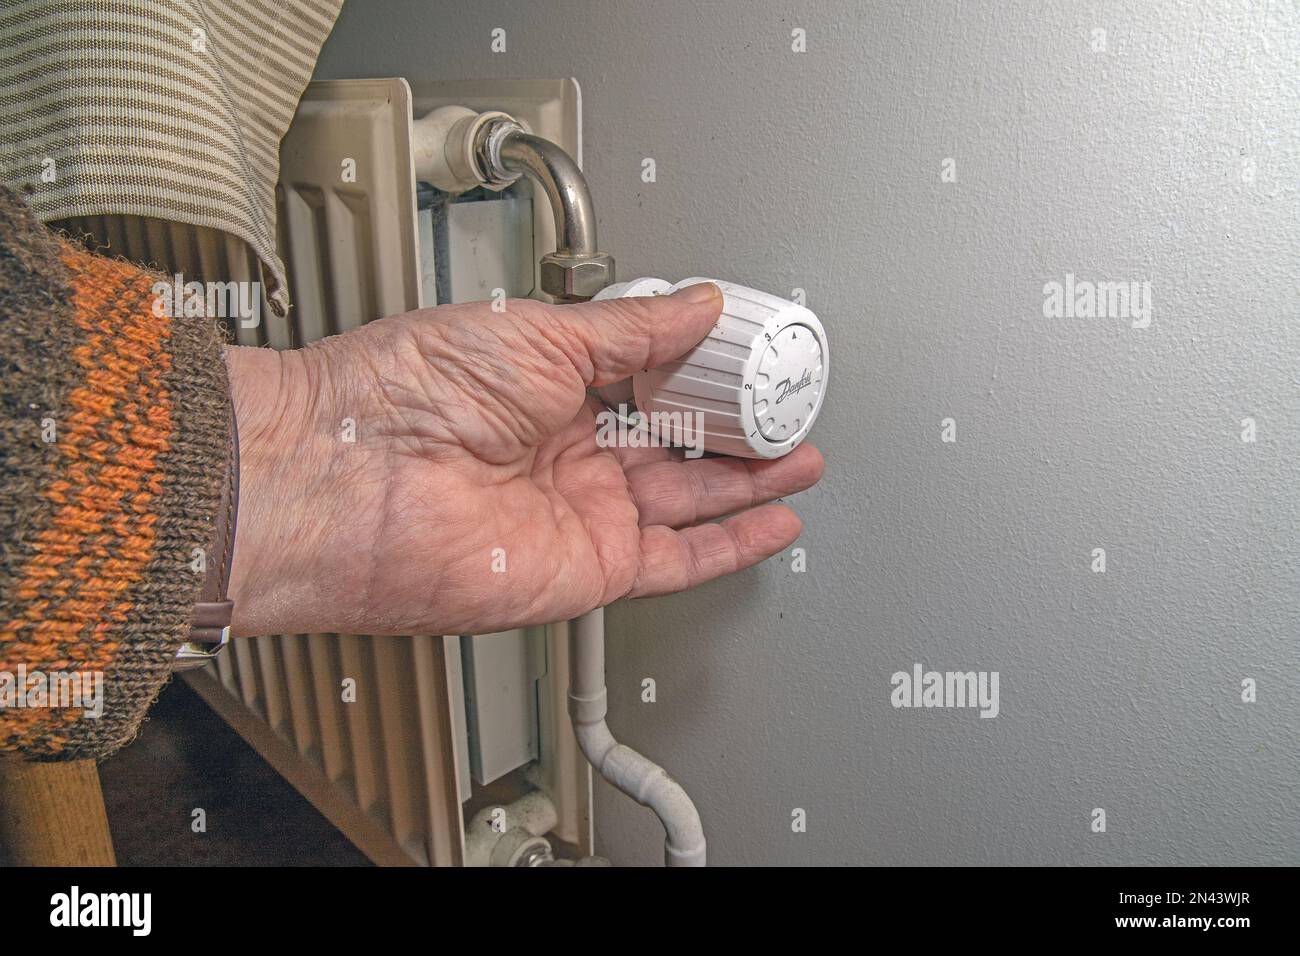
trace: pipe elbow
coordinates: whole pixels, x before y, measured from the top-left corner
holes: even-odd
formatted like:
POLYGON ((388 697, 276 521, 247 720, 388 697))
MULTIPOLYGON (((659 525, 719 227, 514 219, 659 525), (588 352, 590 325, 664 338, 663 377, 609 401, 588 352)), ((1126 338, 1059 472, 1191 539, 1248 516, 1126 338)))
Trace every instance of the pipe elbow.
POLYGON ((706 846, 702 823, 697 810, 686 791, 661 767, 626 745, 613 743, 599 764, 592 763, 609 782, 655 813, 665 830, 665 861, 667 866, 704 866, 706 846))
POLYGON ((669 776, 666 771, 656 766, 657 773, 650 775, 646 782, 644 804, 654 810, 663 823, 666 835, 665 848, 665 865, 671 867, 704 867, 706 858, 706 842, 701 819, 693 802, 682 786, 669 776))
POLYGON ((575 735, 580 750, 594 768, 604 776, 604 764, 610 752, 617 746, 617 742, 603 719, 592 722, 580 722, 576 720, 573 723, 575 735))

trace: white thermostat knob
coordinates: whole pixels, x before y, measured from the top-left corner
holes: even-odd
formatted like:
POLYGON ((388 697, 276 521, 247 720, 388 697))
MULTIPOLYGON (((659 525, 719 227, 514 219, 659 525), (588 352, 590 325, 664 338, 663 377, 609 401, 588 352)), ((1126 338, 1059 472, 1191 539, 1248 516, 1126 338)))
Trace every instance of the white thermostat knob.
MULTIPOLYGON (((807 308, 768 293, 716 279, 692 277, 672 285, 658 279, 640 279, 612 285, 597 295, 597 299, 653 294, 669 294, 687 285, 713 281, 723 293, 724 303, 721 316, 707 337, 689 352, 672 362, 636 373, 631 380, 632 399, 646 426, 666 443, 699 429, 705 451, 751 458, 780 458, 806 438, 823 402, 828 364, 826 333, 816 315, 807 308)), ((612 408, 628 401, 628 384, 621 382, 598 391, 612 408)))

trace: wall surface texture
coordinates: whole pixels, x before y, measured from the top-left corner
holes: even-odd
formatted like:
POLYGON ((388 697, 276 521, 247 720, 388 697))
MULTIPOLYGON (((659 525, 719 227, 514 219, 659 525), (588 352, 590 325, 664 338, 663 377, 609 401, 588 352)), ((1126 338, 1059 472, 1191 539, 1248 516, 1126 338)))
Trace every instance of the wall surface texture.
MULTIPOLYGON (((621 277, 715 275, 786 295, 802 287, 833 344, 828 401, 812 438, 829 460, 822 485, 790 501, 805 521, 806 573, 793 572, 791 555, 687 594, 610 609, 611 726, 625 741, 666 765, 698 801, 715 864, 1197 864, 1300 863, 1300 540, 1300 15, 1283 3, 864 2, 348 2, 316 70, 319 78, 401 75, 414 79, 577 76, 584 93, 585 157, 604 247, 617 257, 621 277), (891 706, 891 674, 924 669, 999 672, 1000 714, 891 706), (1046 283, 1135 282, 1150 290, 1150 323, 1110 302, 1095 316, 1045 317, 1046 283), (657 703, 640 702, 644 677, 657 681, 657 703), (492 29, 506 30, 507 52, 490 52, 492 29), (1092 833, 1093 808, 1105 808, 1106 833, 1092 833), (1244 679, 1256 680, 1257 701, 1242 702, 1244 679), (655 159, 656 182, 642 181, 643 159, 655 159), (793 30, 806 30, 806 52, 793 52, 793 30), (806 811, 807 832, 792 831, 794 810, 806 811)), ((600 783, 597 842, 616 863, 659 863, 662 834, 652 815, 600 783)))

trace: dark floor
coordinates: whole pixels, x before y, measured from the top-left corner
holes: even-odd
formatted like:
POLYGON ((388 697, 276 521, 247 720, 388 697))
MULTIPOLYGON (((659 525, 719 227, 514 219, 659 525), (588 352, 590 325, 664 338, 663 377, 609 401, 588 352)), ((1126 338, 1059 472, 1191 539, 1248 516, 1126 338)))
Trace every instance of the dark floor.
POLYGON ((179 678, 170 683, 152 710, 140 738, 100 765, 100 774, 118 865, 340 866, 369 864, 367 858, 238 736, 179 678), (206 811, 206 833, 196 833, 191 829, 196 807, 206 811))

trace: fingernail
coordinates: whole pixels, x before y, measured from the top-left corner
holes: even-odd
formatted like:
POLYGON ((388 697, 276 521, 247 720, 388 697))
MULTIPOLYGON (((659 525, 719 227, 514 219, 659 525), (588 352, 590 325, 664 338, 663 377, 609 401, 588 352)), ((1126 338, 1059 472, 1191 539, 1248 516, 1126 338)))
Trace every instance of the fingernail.
POLYGON ((686 286, 676 291, 672 296, 680 298, 688 304, 703 304, 713 301, 721 296, 721 291, 716 284, 709 282, 702 282, 686 286))

